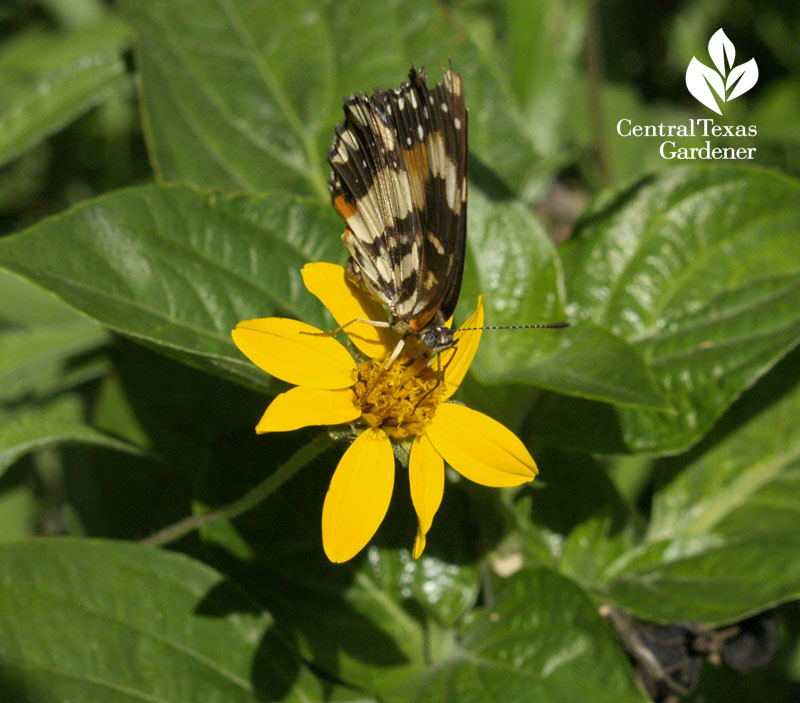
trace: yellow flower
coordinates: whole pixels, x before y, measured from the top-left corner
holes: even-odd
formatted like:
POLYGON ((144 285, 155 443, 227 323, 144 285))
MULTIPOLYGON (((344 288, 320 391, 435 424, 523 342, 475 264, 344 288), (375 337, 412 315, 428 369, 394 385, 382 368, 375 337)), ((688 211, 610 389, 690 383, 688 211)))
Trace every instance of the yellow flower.
MULTIPOLYGON (((323 550, 332 562, 345 562, 357 554, 375 534, 387 511, 393 490, 395 462, 392 444, 412 438, 408 464, 411 498, 419 521, 413 556, 419 557, 425 546, 426 536, 443 497, 446 462, 467 479, 490 487, 514 486, 532 480, 538 472, 534 461, 522 442, 507 428, 485 415, 459 404, 446 402, 459 387, 477 351, 481 331, 455 332, 457 347, 440 354, 444 380, 439 384, 438 362, 431 363, 410 343, 388 370, 382 367, 399 338, 395 331, 355 322, 345 330, 365 361, 357 361, 336 339, 305 323, 282 317, 241 321, 232 333, 235 344, 250 360, 267 373, 297 386, 273 399, 256 428, 257 433, 287 431, 313 425, 349 424, 361 431, 343 455, 333 475, 323 506, 322 523, 323 550)), ((347 280, 343 267, 325 263, 306 264, 301 274, 308 290, 322 301, 340 325, 355 319, 385 320, 383 308, 347 280)), ((462 326, 479 328, 483 323, 482 297, 473 315, 462 326)))

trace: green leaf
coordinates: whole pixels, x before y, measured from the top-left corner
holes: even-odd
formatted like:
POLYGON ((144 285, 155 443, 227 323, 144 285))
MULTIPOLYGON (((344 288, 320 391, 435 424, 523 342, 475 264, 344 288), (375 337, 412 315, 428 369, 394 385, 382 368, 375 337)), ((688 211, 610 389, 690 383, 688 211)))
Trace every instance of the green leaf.
POLYGON ((561 573, 588 587, 597 580, 597 574, 614 559, 632 546, 634 517, 632 508, 623 499, 601 465, 589 456, 550 449, 546 449, 536 454, 541 473, 537 480, 521 489, 517 497, 517 511, 525 518, 521 522, 523 555, 527 564, 541 562, 540 552, 542 543, 546 545, 561 573))
POLYGON ((800 340, 800 260, 797 234, 800 229, 800 189, 795 181, 758 169, 708 168, 671 170, 625 191, 602 198, 587 215, 577 235, 564 250, 565 276, 570 293, 567 314, 575 323, 591 322, 628 341, 640 353, 675 413, 629 408, 612 409, 579 401, 556 402, 548 399, 537 409, 542 433, 566 446, 604 451, 675 452, 696 442, 744 390, 748 388, 800 340))
POLYGON ((797 82, 790 79, 782 79, 770 83, 759 97, 752 111, 753 122, 758 125, 758 136, 787 149, 798 143, 798 129, 800 125, 798 118, 798 109, 800 109, 800 87, 797 82))
POLYGON ((320 686, 271 629, 273 620, 250 598, 209 567, 182 556, 123 543, 73 540, 43 540, 0 545, 0 635, 4 644, 0 666, 5 682, 12 674, 26 695, 15 700, 74 700, 109 703, 149 700, 178 703, 187 700, 236 702, 321 700, 320 686))
POLYGON ((689 455, 661 462, 659 469, 663 484, 654 495, 648 538, 657 539, 722 530, 727 533, 736 532, 791 529, 800 516, 800 437, 791 429, 800 424, 800 353, 794 352, 743 397, 720 422, 713 433, 689 455))
POLYGON ((27 327, 44 324, 63 324, 86 319, 61 302, 53 295, 32 284, 28 281, 10 273, 0 270, 0 324, 18 327, 27 327))
POLYGON ((332 137, 334 122, 340 119, 342 96, 390 79, 398 83, 406 68, 394 28, 378 7, 342 3, 287 0, 262 5, 231 0, 221 3, 208 0, 163 3, 150 0, 135 0, 122 3, 139 35, 138 52, 143 79, 143 91, 154 161, 162 178, 233 190, 261 191, 278 186, 326 200, 328 169, 323 157, 332 137))
POLYGON ((486 703, 505 701, 547 703, 573 700, 601 702, 635 701, 644 703, 647 699, 634 682, 625 654, 610 629, 586 595, 571 581, 547 569, 530 569, 517 573, 505 583, 496 604, 477 611, 474 618, 465 628, 458 647, 442 660, 436 661, 423 673, 401 684, 388 700, 421 703, 455 700, 486 703))
POLYGON ((51 144, 44 142, 34 147, 9 164, 0 169, 0 213, 7 214, 18 213, 30 206, 45 185, 47 171, 51 164, 52 154, 51 144))
POLYGON ((85 319, 79 318, 65 324, 55 325, 38 325, 22 329, 0 330, 0 401, 8 400, 26 393, 33 393, 40 396, 65 389, 66 364, 74 355, 97 348, 108 340, 108 333, 95 323, 85 319))
POLYGON ((398 606, 412 599, 426 612, 430 619, 436 620, 440 625, 453 626, 477 600, 479 587, 477 567, 473 565, 450 563, 431 554, 426 554, 415 561, 408 550, 371 549, 367 559, 360 566, 356 581, 363 589, 363 597, 375 598, 375 593, 370 594, 371 590, 377 588, 387 595, 397 592, 399 597, 392 596, 398 606))
POLYGON ((600 596, 645 619, 663 622, 696 621, 715 626, 734 622, 750 615, 800 597, 800 537, 795 529, 755 532, 751 535, 740 534, 722 535, 714 533, 648 542, 626 554, 610 566, 604 575, 607 581, 599 583, 600 596))
POLYGON ((85 29, 61 34, 49 34, 38 32, 17 35, 0 47, 0 164, 7 163, 106 98, 126 73, 120 55, 128 43, 127 27, 118 18, 111 16, 85 29))
MULTIPOLYGON (((500 177, 507 188, 529 200, 541 193, 543 187, 551 181, 554 172, 572 157, 572 142, 583 129, 581 124, 577 130, 573 114, 586 98, 585 80, 579 70, 584 51, 587 7, 584 3, 566 4, 553 0, 532 3, 525 0, 505 0, 492 7, 491 17, 470 18, 464 9, 454 15, 465 20, 462 24, 455 24, 455 28, 472 42, 452 41, 449 49, 456 66, 463 68, 467 105, 470 110, 470 155, 500 177)), ((473 167, 472 174, 480 179, 484 173, 473 167)), ((437 41, 435 33, 428 40, 437 41)), ((443 26, 454 26, 452 20, 443 26)))
POLYGON ((43 5, 47 11, 59 25, 69 28, 80 28, 97 21, 104 16, 108 10, 101 0, 43 0, 43 5))
POLYGON ((45 406, 5 412, 0 415, 0 475, 9 466, 23 455, 40 448, 66 443, 79 443, 96 445, 119 451, 137 454, 142 453, 140 449, 129 443, 115 438, 92 427, 84 422, 82 405, 76 397, 65 396, 45 406))
POLYGON ((604 329, 590 325, 581 325, 567 330, 552 330, 554 334, 562 333, 562 346, 543 359, 534 362, 529 371, 519 368, 509 374, 508 378, 524 383, 526 374, 528 379, 535 379, 536 385, 579 397, 606 401, 622 406, 640 406, 661 409, 669 409, 663 393, 656 384, 652 374, 641 354, 632 346, 604 329))
POLYGON ((260 199, 201 193, 185 186, 152 187, 117 192, 40 223, 27 231, 0 241, 0 264, 46 288, 71 305, 113 329, 202 368, 262 388, 275 388, 273 381, 244 358, 232 343, 230 332, 239 320, 276 315, 299 318, 326 328, 332 323, 323 316, 321 305, 304 289, 299 271, 307 261, 340 259, 344 253, 335 233, 339 231, 338 217, 329 207, 276 192, 260 199))
POLYGON ((423 0, 364 3, 303 0, 285 0, 267 5, 232 0, 222 3, 207 0, 164 3, 151 0, 127 0, 123 4, 139 35, 138 51, 150 145, 161 178, 232 190, 259 191, 279 187, 327 200, 328 169, 324 157, 332 139, 334 124, 342 119, 342 97, 355 92, 369 92, 378 84, 391 89, 405 79, 411 63, 435 69, 451 59, 456 70, 464 75, 469 110, 472 153, 515 191, 550 174, 554 165, 564 162, 565 118, 579 89, 576 68, 581 50, 584 7, 565 12, 562 3, 510 3, 504 12, 510 35, 510 47, 506 49, 446 8, 423 0), (545 28, 538 42, 528 42, 522 35, 533 27, 545 28))
POLYGON ((357 688, 353 690, 343 687, 337 687, 329 693, 326 689, 326 703, 381 703, 378 699, 357 691, 357 688))
POLYGON ((800 439, 793 430, 800 422, 800 355, 794 352, 734 406, 711 435, 691 453, 662 463, 658 470, 665 483, 653 497, 653 516, 643 543, 610 565, 602 580, 608 596, 628 609, 649 618, 664 620, 694 620, 713 623, 730 622, 800 596, 800 538, 796 529, 800 515, 800 439))
MULTIPOLYGON (((92 417, 94 423, 98 428, 137 445, 148 449, 152 449, 152 441, 133 407, 130 399, 126 394, 122 378, 124 371, 115 367, 115 375, 107 379, 101 384, 94 402, 92 417)), ((164 384, 148 384, 148 400, 153 404, 157 403, 156 393, 164 392, 164 384)), ((146 379, 141 376, 138 380, 145 386, 146 379)), ((173 441, 173 447, 179 443, 173 441)), ((174 439, 174 433, 170 433, 174 439)), ((192 458, 196 460, 196 455, 192 458)))
MULTIPOLYGON (((489 330, 484 333, 473 370, 483 382, 531 384, 565 393, 623 404, 664 407, 664 401, 639 353, 629 344, 601 328, 585 325, 578 328, 547 330, 489 330)), ((486 296, 486 325, 509 326, 567 320, 563 309, 564 287, 560 262, 554 247, 539 223, 521 203, 490 202, 480 191, 473 191, 469 212, 469 254, 459 308, 459 319, 463 320, 474 307, 479 293, 486 296)))
MULTIPOLYGON (((0 542, 23 539, 32 536, 39 512, 36 498, 31 488, 23 483, 0 492, 0 542)), ((2 685, 0 685, 0 693, 2 693, 2 685)))

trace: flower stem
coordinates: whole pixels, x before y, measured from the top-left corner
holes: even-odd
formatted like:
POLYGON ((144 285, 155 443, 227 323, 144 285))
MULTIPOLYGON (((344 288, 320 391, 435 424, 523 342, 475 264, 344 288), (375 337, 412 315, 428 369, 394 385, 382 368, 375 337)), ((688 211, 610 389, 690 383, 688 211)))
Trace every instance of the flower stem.
POLYGON ((227 504, 185 518, 164 528, 141 540, 140 544, 157 547, 170 543, 211 522, 224 519, 230 519, 244 513, 257 506, 272 494, 307 464, 333 445, 333 441, 327 432, 322 432, 309 443, 296 452, 274 472, 251 490, 239 498, 227 504))

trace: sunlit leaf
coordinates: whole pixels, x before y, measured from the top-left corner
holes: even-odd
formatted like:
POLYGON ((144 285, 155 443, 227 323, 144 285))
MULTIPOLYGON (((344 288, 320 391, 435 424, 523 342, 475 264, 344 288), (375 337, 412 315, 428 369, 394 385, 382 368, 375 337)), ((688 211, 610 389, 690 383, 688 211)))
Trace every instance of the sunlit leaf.
POLYGON ((582 401, 561 402, 546 397, 538 409, 540 431, 572 447, 589 447, 606 451, 676 451, 695 443, 736 399, 800 340, 800 260, 797 233, 800 229, 800 188, 795 181, 767 171, 722 168, 672 171, 600 200, 587 216, 578 234, 565 249, 565 278, 568 290, 567 316, 580 326, 582 320, 602 326, 629 342, 642 357, 675 412, 626 409, 615 410, 582 401))
POLYGON ((132 189, 101 198, 63 215, 46 220, 23 233, 0 241, 0 263, 52 292, 79 310, 112 328, 208 370, 261 387, 269 386, 269 377, 251 365, 234 347, 229 333, 240 320, 277 315, 300 318, 322 327, 326 325, 319 303, 303 288, 300 270, 307 261, 338 259, 344 252, 338 240, 337 217, 330 208, 277 192, 265 198, 224 197, 178 186, 132 189))
POLYGON ((129 0, 122 3, 140 36, 138 48, 150 146, 161 178, 232 190, 261 191, 278 186, 327 200, 328 167, 324 157, 332 138, 334 124, 342 119, 342 97, 355 92, 371 92, 375 86, 394 87, 407 77, 409 65, 426 66, 436 81, 448 59, 464 77, 470 117, 471 152, 516 192, 545 179, 564 159, 569 111, 582 90, 577 72, 585 10, 580 4, 565 13, 563 3, 509 2, 503 9, 506 42, 487 36, 478 25, 440 5, 424 1, 383 0, 368 4, 305 0, 284 0, 267 4, 243 2, 129 0), (536 42, 527 41, 528 32, 542 32, 536 42))
POLYGON ((456 700, 489 703, 508 701, 547 703, 574 700, 643 702, 647 700, 634 682, 625 654, 594 605, 573 582, 546 569, 520 571, 503 584, 497 603, 479 610, 466 628, 457 648, 425 672, 401 684, 387 700, 423 703, 456 700))
POLYGON ((653 498, 653 516, 643 543, 610 565, 602 585, 612 599, 647 618, 715 622, 732 621, 800 596, 800 542, 796 528, 800 514, 800 439, 794 429, 800 422, 800 376, 796 351, 742 398, 709 437, 692 453, 663 463, 658 467, 664 483, 653 498))
MULTIPOLYGON (((474 370, 486 383, 511 382, 535 385, 570 394, 624 404, 664 407, 664 402, 640 354, 627 342, 594 325, 580 323, 571 329, 488 330, 483 335, 474 370)), ((470 310, 480 293, 486 296, 486 325, 512 326, 569 320, 564 308, 564 282, 560 261, 554 247, 540 225, 521 204, 506 203, 494 204, 479 192, 473 196, 469 212, 469 252, 459 310, 470 310)))

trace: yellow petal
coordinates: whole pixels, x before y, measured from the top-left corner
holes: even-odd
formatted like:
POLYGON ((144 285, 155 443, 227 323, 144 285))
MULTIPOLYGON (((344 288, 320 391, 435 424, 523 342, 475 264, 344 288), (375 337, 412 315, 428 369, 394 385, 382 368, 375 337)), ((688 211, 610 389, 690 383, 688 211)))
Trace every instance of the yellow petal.
POLYGON ((426 544, 426 535, 421 533, 419 525, 417 531, 413 547, 413 558, 418 559, 424 551, 426 544))
MULTIPOLYGON (((305 287, 326 306, 339 325, 345 325, 357 318, 379 321, 386 321, 387 317, 383 306, 347 279, 344 268, 338 265, 322 262, 305 264, 302 273, 305 287)), ((354 323, 346 326, 345 331, 351 340, 362 353, 371 358, 381 358, 394 348, 399 338, 399 334, 387 327, 376 327, 362 323, 354 323)))
POLYGON ((270 432, 289 431, 312 425, 335 425, 353 421, 360 416, 361 410, 357 404, 352 389, 322 390, 312 388, 296 387, 277 396, 270 404, 256 427, 256 432, 260 434, 270 432))
POLYGON ((442 457, 435 449, 425 434, 416 436, 412 445, 409 462, 409 477, 411 498, 418 518, 418 529, 414 547, 414 558, 419 558, 425 546, 425 537, 431 526, 434 517, 441 503, 444 489, 444 463, 442 457))
POLYGON ((444 403, 439 406, 426 433, 431 442, 447 463, 466 478, 482 485, 501 487, 518 485, 533 479, 538 472, 535 462, 519 438, 502 424, 483 414, 467 407, 450 403, 444 403))
MULTIPOLYGON (((442 364, 445 369, 444 376, 446 387, 443 399, 448 399, 453 395, 462 381, 476 354, 482 334, 481 330, 456 332, 453 334, 457 344, 456 349, 443 352, 442 359, 442 364)), ((465 328, 480 327, 484 325, 484 318, 483 295, 478 297, 478 302, 475 312, 460 326, 465 328)))
POLYGON ((307 333, 320 333, 318 329, 303 322, 282 318, 265 318, 240 322, 232 333, 233 340, 244 355, 260 368, 275 377, 293 384, 321 389, 339 389, 354 385, 356 368, 352 358, 345 348, 331 336, 315 336, 307 333))
POLYGON ((332 478, 324 503, 322 517, 322 534, 324 550, 330 561, 338 563, 347 561, 357 554, 370 540, 383 520, 391 500, 394 478, 394 457, 390 440, 382 430, 368 429, 357 438, 344 454, 332 478))

